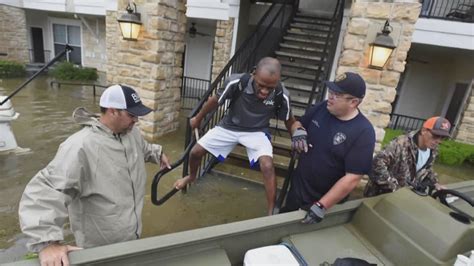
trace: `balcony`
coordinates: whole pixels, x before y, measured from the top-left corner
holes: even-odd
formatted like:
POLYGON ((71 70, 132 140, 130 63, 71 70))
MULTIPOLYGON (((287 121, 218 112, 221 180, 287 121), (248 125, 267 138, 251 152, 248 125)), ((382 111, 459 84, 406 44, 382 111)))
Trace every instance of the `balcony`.
POLYGON ((425 18, 431 18, 463 22, 470 23, 474 22, 474 0, 422 0, 422 9, 420 17, 425 18))

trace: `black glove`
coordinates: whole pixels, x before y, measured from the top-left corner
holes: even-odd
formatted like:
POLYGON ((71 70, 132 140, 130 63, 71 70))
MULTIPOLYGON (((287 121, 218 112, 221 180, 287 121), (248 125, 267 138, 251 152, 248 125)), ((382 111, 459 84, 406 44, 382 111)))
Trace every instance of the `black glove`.
POLYGON ((321 222, 324 217, 326 211, 324 207, 321 203, 317 202, 315 203, 314 203, 308 211, 305 217, 302 221, 302 223, 307 224, 312 224, 321 222))
POLYGON ((307 137, 307 133, 305 129, 301 127, 299 128, 297 128, 293 134, 291 139, 292 141, 292 150, 296 150, 299 153, 308 151, 307 137))

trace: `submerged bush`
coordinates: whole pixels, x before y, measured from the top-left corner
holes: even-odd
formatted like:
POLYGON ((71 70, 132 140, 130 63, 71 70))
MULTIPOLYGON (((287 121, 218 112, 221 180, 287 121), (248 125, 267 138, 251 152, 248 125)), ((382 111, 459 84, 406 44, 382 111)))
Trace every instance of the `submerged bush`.
POLYGON ((59 80, 81 80, 94 81, 98 79, 97 69, 93 68, 83 68, 75 65, 69 62, 65 62, 58 63, 55 68, 50 72, 53 77, 59 80))
POLYGON ((25 75, 26 73, 24 65, 21 64, 16 62, 0 60, 0 78, 6 78, 21 77, 25 75))
MULTIPOLYGON (((453 140, 445 140, 440 144, 439 149, 439 155, 437 159, 437 162, 448 165, 460 165, 466 163, 474 165, 474 145, 462 143, 457 142, 453 140)), ((385 136, 382 142, 382 146, 384 146, 396 137, 404 133, 404 132, 400 130, 396 130, 385 128, 385 136)))

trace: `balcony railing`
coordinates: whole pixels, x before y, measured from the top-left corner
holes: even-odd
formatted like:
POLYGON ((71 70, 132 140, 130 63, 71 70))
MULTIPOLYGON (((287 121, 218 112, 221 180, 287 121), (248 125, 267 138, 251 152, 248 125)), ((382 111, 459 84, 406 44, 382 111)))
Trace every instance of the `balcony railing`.
POLYGON ((198 104, 202 97, 206 92, 209 88, 210 84, 210 80, 188 77, 184 76, 182 85, 181 90, 181 108, 186 109, 192 109, 198 104))
POLYGON ((458 21, 465 22, 474 22, 474 0, 422 0, 422 10, 419 17, 433 18, 458 21))
POLYGON ((416 130, 421 128, 425 120, 425 119, 414 117, 408 116, 392 113, 391 118, 389 123, 388 128, 398 130, 409 131, 416 130))

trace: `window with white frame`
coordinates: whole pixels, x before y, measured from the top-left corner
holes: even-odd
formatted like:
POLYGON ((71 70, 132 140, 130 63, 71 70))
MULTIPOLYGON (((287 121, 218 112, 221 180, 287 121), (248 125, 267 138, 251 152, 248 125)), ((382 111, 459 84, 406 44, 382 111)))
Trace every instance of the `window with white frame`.
POLYGON ((69 44, 74 50, 66 55, 66 60, 75 64, 82 65, 81 56, 81 30, 79 26, 67 25, 63 24, 59 24, 53 23, 53 31, 54 49, 55 55, 59 54, 60 52, 64 51, 66 44, 69 44))

